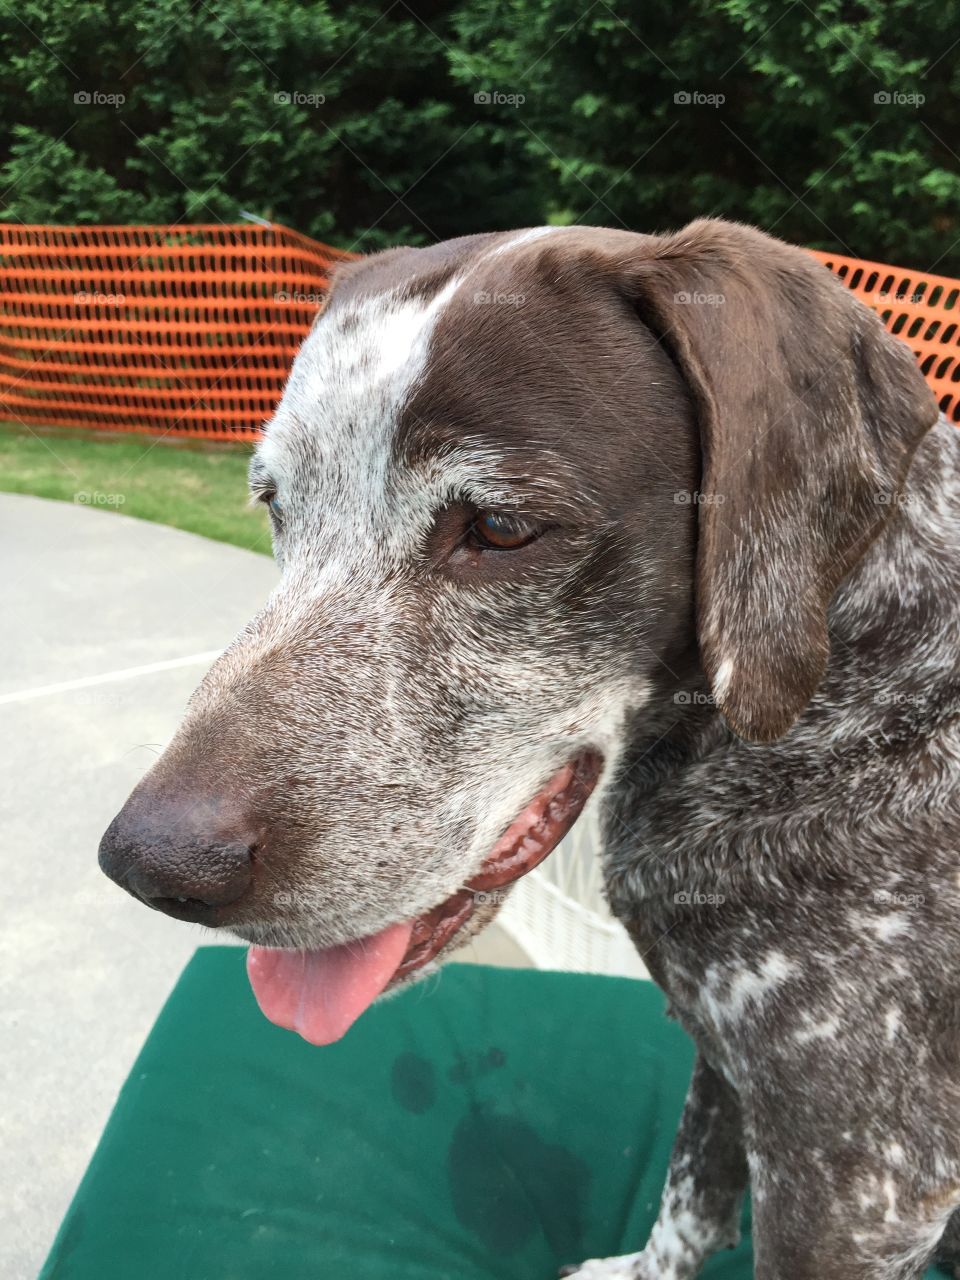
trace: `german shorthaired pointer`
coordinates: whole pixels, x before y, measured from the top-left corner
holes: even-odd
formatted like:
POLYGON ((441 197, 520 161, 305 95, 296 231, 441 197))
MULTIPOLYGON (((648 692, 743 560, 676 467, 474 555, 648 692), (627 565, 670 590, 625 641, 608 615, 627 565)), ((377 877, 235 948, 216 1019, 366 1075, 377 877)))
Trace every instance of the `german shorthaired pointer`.
POLYGON ((375 998, 424 974, 492 918, 508 884, 552 851, 594 790, 604 818, 607 893, 699 1052, 658 1222, 641 1252, 566 1269, 582 1279, 683 1280, 736 1235, 742 1191, 751 1184, 759 1280, 906 1280, 937 1254, 960 1275, 960 1053, 959 663, 960 440, 938 411, 908 349, 807 254, 745 227, 707 219, 664 237, 576 227, 468 237, 420 250, 389 250, 341 270, 250 469, 254 495, 270 507, 282 580, 272 598, 204 678, 176 737, 103 837, 101 865, 139 899, 178 918, 229 928, 251 944, 248 973, 265 1014, 318 1044, 337 1039, 375 998))

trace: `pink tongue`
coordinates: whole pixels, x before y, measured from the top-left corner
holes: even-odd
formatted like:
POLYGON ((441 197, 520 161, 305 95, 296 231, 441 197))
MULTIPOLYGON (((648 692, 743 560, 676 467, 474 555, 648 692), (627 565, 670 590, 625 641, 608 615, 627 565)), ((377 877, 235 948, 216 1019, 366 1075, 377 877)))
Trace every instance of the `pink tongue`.
POLYGON ((247 973, 260 1009, 267 1018, 278 1025, 297 1032, 308 1042, 319 1045, 337 1041, 385 988, 399 966, 408 948, 412 926, 408 922, 390 926, 378 934, 355 942, 323 950, 305 952, 281 950, 251 946, 247 958, 247 973))

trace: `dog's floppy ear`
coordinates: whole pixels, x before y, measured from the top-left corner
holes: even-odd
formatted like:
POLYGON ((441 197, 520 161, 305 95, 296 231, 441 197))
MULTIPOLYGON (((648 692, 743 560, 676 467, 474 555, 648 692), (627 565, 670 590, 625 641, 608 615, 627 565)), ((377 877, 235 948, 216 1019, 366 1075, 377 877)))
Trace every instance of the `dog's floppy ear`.
POLYGON ((627 268, 632 304, 672 354, 691 392, 700 422, 703 463, 698 505, 697 624, 701 658, 718 708, 737 734, 752 741, 771 741, 786 732, 816 691, 828 659, 827 607, 836 587, 866 551, 892 510, 918 441, 937 419, 937 406, 907 346, 887 333, 879 319, 809 255, 755 230, 716 220, 700 220, 675 235, 649 238, 627 268))

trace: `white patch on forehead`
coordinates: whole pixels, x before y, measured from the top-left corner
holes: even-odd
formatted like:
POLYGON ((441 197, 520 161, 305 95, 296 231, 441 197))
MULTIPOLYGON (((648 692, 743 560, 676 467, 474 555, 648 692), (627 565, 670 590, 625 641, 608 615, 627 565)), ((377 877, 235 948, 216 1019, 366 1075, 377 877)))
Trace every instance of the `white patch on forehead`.
POLYGON ((289 446, 298 436, 306 441, 316 469, 328 474, 314 477, 310 487, 324 502, 324 516, 332 528, 338 509, 354 516, 382 500, 397 422, 402 408, 423 374, 436 321, 464 279, 456 274, 430 298, 402 296, 399 290, 358 298, 354 303, 331 309, 306 339, 292 369, 284 395, 257 453, 282 490, 298 462, 289 446))
POLYGON ((332 394, 342 398, 358 392, 357 381, 367 393, 378 386, 389 393, 392 403, 399 405, 412 388, 424 368, 430 339, 438 317, 463 280, 454 275, 432 298, 402 298, 396 291, 361 299, 352 307, 331 311, 320 326, 307 339, 291 374, 290 391, 304 364, 308 384, 302 390, 320 400, 332 394))
POLYGON ((542 226, 535 228, 529 229, 499 246, 486 255, 486 258, 498 257, 524 244, 551 234, 564 232, 568 228, 549 226, 542 226))
POLYGON ((460 284, 460 277, 454 276, 425 307, 412 308, 408 305, 401 308, 387 311, 380 326, 367 331, 367 338, 378 344, 379 359, 374 365, 373 376, 388 377, 405 372, 408 386, 422 369, 431 333, 438 317, 460 284))
POLYGON ((285 437, 298 429, 313 432, 317 447, 343 460, 338 474, 364 474, 366 481, 384 481, 392 437, 401 409, 424 373, 437 320, 460 287, 484 262, 549 235, 562 234, 571 228, 543 226, 526 230, 467 264, 430 298, 408 297, 399 288, 333 305, 306 339, 290 373, 284 396, 258 452, 266 468, 279 480, 283 474, 285 437))

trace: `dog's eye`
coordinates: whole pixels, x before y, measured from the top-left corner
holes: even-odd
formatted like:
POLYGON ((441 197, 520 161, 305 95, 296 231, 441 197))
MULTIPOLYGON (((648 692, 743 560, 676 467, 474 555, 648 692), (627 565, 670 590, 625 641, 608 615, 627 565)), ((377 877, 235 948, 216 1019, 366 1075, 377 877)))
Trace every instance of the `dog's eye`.
POLYGON ((470 526, 468 534, 474 545, 486 550, 513 550, 521 548, 534 540, 542 531, 540 527, 532 522, 510 515, 493 512, 480 512, 470 526))
POLYGON ((277 528, 281 527, 283 514, 281 504, 277 496, 276 491, 272 490, 264 490, 254 495, 256 500, 266 506, 270 513, 272 521, 277 528))

